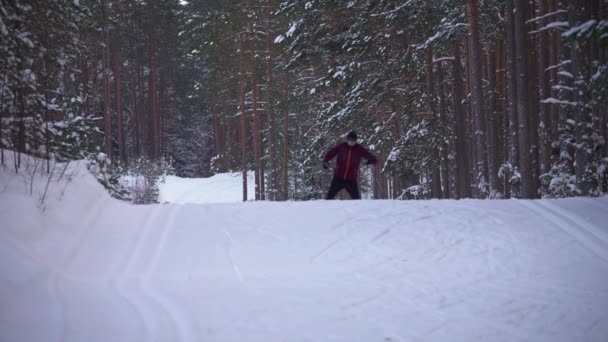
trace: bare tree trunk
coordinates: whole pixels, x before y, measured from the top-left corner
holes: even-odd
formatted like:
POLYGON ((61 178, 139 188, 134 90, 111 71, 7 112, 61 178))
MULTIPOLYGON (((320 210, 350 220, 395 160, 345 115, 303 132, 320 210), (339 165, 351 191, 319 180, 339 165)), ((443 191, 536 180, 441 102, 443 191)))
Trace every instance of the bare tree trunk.
POLYGON ((289 113, 287 108, 284 112, 283 129, 283 199, 288 201, 289 197, 289 180, 288 176, 289 172, 289 137, 288 139, 289 132, 288 127, 289 129, 289 113))
MULTIPOLYGON (((540 103, 540 115, 541 117, 539 137, 540 141, 541 156, 540 165, 540 173, 543 174, 549 172, 551 168, 551 129, 552 125, 551 118, 551 109, 549 104, 540 103)), ((540 99, 541 101, 551 97, 550 81, 550 77, 546 71, 549 66, 550 60, 549 35, 544 31, 539 33, 539 81, 540 99)), ((549 13, 547 4, 549 0, 539 0, 539 17, 549 13)), ((539 20, 539 26, 544 27, 549 23, 548 19, 539 20)))
POLYGON ((118 47, 114 47, 114 54, 113 58, 114 62, 114 73, 115 93, 115 97, 117 117, 117 133, 119 152, 119 161, 126 161, 125 152, 125 146, 123 124, 123 119, 121 91, 121 80, 120 76, 121 68, 121 63, 120 46, 116 46, 118 47))
POLYGON ((473 113, 471 97, 472 97, 471 91, 472 87, 471 82, 472 82, 471 71, 471 59, 470 39, 466 38, 465 41, 465 67, 466 67, 464 75, 465 83, 465 88, 464 99, 469 99, 465 108, 466 136, 468 140, 469 156, 470 163, 469 167, 470 173, 469 179, 472 193, 472 197, 479 197, 479 189, 477 181, 478 179, 478 174, 476 173, 478 164, 476 150, 476 146, 475 123, 473 113))
MULTIPOLYGON (((509 150, 508 141, 508 120, 506 116, 506 93, 505 89, 506 79, 505 52, 505 40, 501 39, 497 44, 496 57, 496 71, 497 75, 496 80, 496 97, 497 103, 496 122, 497 150, 497 168, 500 164, 504 164, 508 160, 507 151, 509 150)), ((506 197, 506 193, 510 191, 508 182, 503 181, 500 185, 502 194, 506 197)))
POLYGON ((269 188, 270 200, 276 200, 279 187, 278 180, 278 157, 276 151, 276 134, 273 89, 273 52, 272 47, 273 43, 272 36, 272 10, 273 4, 272 0, 268 0, 267 9, 266 45, 268 57, 267 70, 268 111, 268 147, 270 162, 270 184, 269 188))
POLYGON ((151 156, 154 161, 159 161, 159 138, 158 134, 159 130, 159 126, 157 102, 157 88, 156 79, 157 75, 156 56, 156 48, 152 34, 151 36, 149 50, 150 65, 149 84, 150 115, 152 126, 151 131, 149 132, 151 148, 151 156))
MULTIPOLYGON (((394 145, 398 144, 401 139, 401 119, 398 113, 397 107, 394 96, 390 101, 390 105, 391 111, 394 116, 395 125, 394 126, 394 145)), ((393 172, 393 198, 397 198, 401 195, 402 189, 402 180, 400 176, 399 172, 393 172)))
MULTIPOLYGON (((575 152, 575 158, 576 162, 575 169, 577 187, 584 196, 588 195, 590 190, 590 185, 587 179, 586 173, 589 160, 587 150, 591 148, 588 140, 587 127, 589 123, 588 109, 583 104, 583 91, 577 83, 577 81, 583 78, 581 65, 584 63, 582 47, 576 40, 571 42, 572 46, 571 53, 571 65, 575 91, 573 93, 573 102, 577 104, 575 117, 576 121, 575 135, 577 148, 575 152)), ((580 21, 580 12, 583 5, 580 0, 570 0, 568 3, 568 20, 571 28, 578 25, 580 21)))
MULTIPOLYGON (((426 54, 426 70, 427 74, 426 76, 430 115, 434 134, 436 140, 436 135, 438 122, 436 113, 435 94, 433 75, 433 52, 429 47, 426 54)), ((432 176, 431 187, 431 193, 433 198, 442 198, 441 183, 441 177, 439 163, 440 163, 439 154, 437 146, 433 146, 433 155, 431 169, 432 176)), ((437 140, 432 143, 437 145, 437 140)))
POLYGON ((140 95, 140 104, 139 113, 140 117, 139 124, 139 129, 141 141, 141 149, 140 153, 149 157, 150 157, 149 151, 149 147, 148 126, 148 120, 146 120, 146 111, 145 90, 143 72, 143 66, 139 64, 138 69, 138 76, 140 95))
MULTIPOLYGON (((515 11, 514 1, 520 0, 506 0, 505 28, 506 34, 506 72, 507 76, 506 89, 508 113, 507 117, 509 122, 507 139, 509 147, 508 154, 508 159, 511 166, 515 169, 519 167, 519 131, 517 105, 518 102, 517 97, 517 72, 516 63, 515 22, 514 9, 515 11)), ((505 182, 510 183, 510 174, 505 174, 505 182)), ((506 198, 511 198, 511 189, 509 186, 509 191, 505 194, 506 198)))
MULTIPOLYGON (((44 59, 43 65, 44 71, 43 77, 45 78, 44 85, 44 110, 45 132, 45 155, 47 167, 47 174, 51 173, 50 172, 50 141, 49 126, 50 116, 48 107, 49 103, 48 96, 48 91, 49 87, 48 82, 49 77, 46 59, 44 59)), ((47 38, 47 47, 48 45, 48 35, 47 38)), ((0 92, 0 96, 4 95, 0 92)))
MULTIPOLYGON (((556 156, 553 159, 557 161, 558 154, 553 151, 559 151, 559 133, 558 129, 559 125, 559 108, 556 106, 549 106, 550 112, 549 114, 550 118, 550 125, 549 129, 551 138, 550 139, 553 143, 551 147, 552 149, 552 156, 556 156)), ((550 65, 553 66, 557 65, 559 60, 560 55, 558 45, 558 34, 554 32, 550 32, 550 47, 549 51, 550 59, 550 65)), ((550 84, 553 85, 557 84, 558 80, 558 69, 554 67, 549 71, 550 84)), ((554 13, 557 9, 557 0, 548 0, 549 4, 549 13, 554 13)), ((551 97, 558 98, 558 92, 551 87, 550 92, 551 97)))
POLYGON ((102 69, 103 97, 104 119, 104 134, 106 149, 106 153, 110 159, 112 156, 112 148, 111 139, 112 131, 110 111, 110 106, 109 83, 107 74, 108 62, 108 52, 107 27, 105 13, 105 1, 102 1, 102 42, 104 42, 104 46, 102 48, 102 69))
POLYGON ((442 184, 443 190, 442 197, 447 199, 451 198, 450 180, 449 153, 449 146, 447 142, 447 138, 444 134, 444 130, 449 124, 447 116, 447 106, 445 93, 444 72, 442 65, 438 63, 437 78, 437 83, 439 94, 440 103, 439 112, 439 120, 442 126, 441 134, 440 134, 442 141, 440 147, 441 168, 442 184))
POLYGON ((491 91, 490 100, 490 108, 487 124, 487 154, 489 173, 490 189, 494 192, 498 191, 498 169, 499 159, 497 158, 499 145, 497 142, 498 140, 497 127, 497 113, 498 111, 496 70, 496 45, 495 45, 488 49, 486 66, 487 74, 487 80, 491 91))
MULTIPOLYGON (((539 106, 540 102, 539 95, 538 63, 539 59, 537 55, 536 46, 535 35, 528 34, 527 36, 529 57, 528 55, 528 71, 530 79, 529 88, 529 94, 530 98, 529 102, 530 108, 529 126, 530 144, 530 157, 531 171, 532 175, 530 180, 532 188, 537 192, 540 172, 539 141, 539 115, 540 111, 539 106)), ((528 7, 526 21, 534 16, 535 10, 534 3, 528 2, 528 7)), ((533 31, 534 25, 528 23, 527 28, 528 32, 533 31)))
POLYGON ((522 189, 522 198, 537 198, 536 190, 534 187, 532 166, 530 158, 530 150, 531 150, 529 129, 530 125, 529 121, 532 114, 530 103, 530 77, 528 67, 528 46, 526 18, 527 18, 527 0, 515 0, 515 32, 517 83, 517 106, 519 130, 520 165, 522 189))
POLYGON ((222 134, 220 118, 218 113, 217 112, 217 105, 211 104, 210 107, 211 107, 213 122, 213 126, 215 145, 215 149, 216 155, 220 155, 223 153, 222 138, 222 134))
POLYGON ((463 102, 464 96, 463 74, 461 56, 460 46, 457 42, 452 49, 454 57, 452 72, 453 76, 452 95, 453 99, 452 103, 453 107, 456 136, 456 157, 457 173, 456 182, 457 198, 467 198, 471 197, 471 188, 469 152, 470 149, 466 132, 466 116, 463 102))
POLYGON ((3 128, 4 106, 4 94, 7 81, 7 77, 6 75, 7 71, 6 66, 8 57, 5 57, 3 61, 2 69, 2 88, 0 91, 0 165, 5 165, 4 147, 3 138, 3 128))
POLYGON ((240 46, 239 52, 240 52, 239 75, 240 104, 240 124, 241 156, 242 175, 243 187, 243 201, 248 201, 248 187, 247 183, 248 179, 247 174, 248 170, 247 161, 247 135, 246 131, 247 129, 245 101, 244 74, 244 52, 243 35, 239 35, 239 40, 240 46))
POLYGON ((136 109, 136 80, 135 82, 136 74, 136 70, 133 70, 133 74, 131 78, 131 116, 133 120, 133 131, 135 134, 135 141, 134 154, 138 156, 140 149, 140 139, 139 124, 139 120, 136 109))
POLYGON ((469 42, 470 41, 470 64, 471 70, 471 85, 472 111, 474 120, 475 134, 475 152, 477 161, 476 170, 477 181, 478 187, 481 187, 481 196, 485 196, 488 191, 486 184, 488 180, 488 167, 486 155, 487 151, 486 120, 483 108, 483 100, 481 70, 481 51, 478 24, 477 0, 467 0, 467 17, 470 28, 469 42))
MULTIPOLYGON (((262 179, 264 176, 261 171, 262 169, 260 133, 260 119, 258 114, 257 101, 257 85, 256 64, 255 33, 255 23, 252 15, 251 21, 252 20, 249 32, 249 38, 251 57, 251 66, 252 102, 253 134, 254 153, 255 177, 255 196, 256 200, 262 200, 262 179)), ((249 0, 249 12, 253 11, 253 1, 249 0)))

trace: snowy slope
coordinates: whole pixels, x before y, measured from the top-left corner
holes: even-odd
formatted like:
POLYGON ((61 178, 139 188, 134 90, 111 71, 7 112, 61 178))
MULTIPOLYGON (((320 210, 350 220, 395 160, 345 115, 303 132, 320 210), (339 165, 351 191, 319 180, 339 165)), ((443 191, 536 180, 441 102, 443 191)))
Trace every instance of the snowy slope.
MULTIPOLYGON (((242 173, 223 173, 207 178, 183 178, 175 176, 167 176, 163 182, 159 182, 158 186, 159 190, 159 199, 161 203, 228 203, 240 202, 243 198, 242 173)), ((254 175, 253 172, 248 172, 248 199, 255 199, 254 175)))
POLYGON ((38 185, 34 186, 34 196, 24 195, 24 179, 5 169, 0 174, 0 341, 431 341, 607 341, 608 335, 608 202, 607 198, 551 201, 350 201, 290 203, 178 204, 134 206, 111 199, 86 172, 76 172, 66 188, 59 182, 51 187, 49 204, 43 214, 37 208, 38 185))

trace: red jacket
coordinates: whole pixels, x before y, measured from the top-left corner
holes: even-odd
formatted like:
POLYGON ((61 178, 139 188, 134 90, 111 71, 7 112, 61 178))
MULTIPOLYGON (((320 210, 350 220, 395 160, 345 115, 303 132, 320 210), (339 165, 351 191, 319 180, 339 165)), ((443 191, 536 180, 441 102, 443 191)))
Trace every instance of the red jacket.
POLYGON ((351 148, 346 142, 337 145, 326 153, 323 159, 325 163, 337 156, 337 160, 334 175, 335 177, 346 180, 357 181, 361 158, 365 158, 373 164, 377 164, 377 158, 361 145, 357 144, 351 148))

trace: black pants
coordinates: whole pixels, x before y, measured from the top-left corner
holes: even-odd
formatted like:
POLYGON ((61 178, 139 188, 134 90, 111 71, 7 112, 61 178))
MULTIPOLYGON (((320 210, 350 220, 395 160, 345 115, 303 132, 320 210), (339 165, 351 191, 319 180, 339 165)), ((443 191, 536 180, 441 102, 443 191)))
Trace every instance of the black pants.
POLYGON ((326 199, 329 200, 333 200, 337 194, 340 190, 345 189, 349 194, 352 199, 361 199, 358 185, 356 181, 347 180, 339 178, 334 176, 331 182, 329 190, 326 199))

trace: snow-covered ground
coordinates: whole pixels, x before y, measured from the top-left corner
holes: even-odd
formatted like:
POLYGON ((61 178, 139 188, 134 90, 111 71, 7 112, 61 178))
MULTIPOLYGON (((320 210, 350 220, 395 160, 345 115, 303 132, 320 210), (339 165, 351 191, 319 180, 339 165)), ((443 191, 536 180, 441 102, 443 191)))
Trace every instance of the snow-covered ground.
POLYGON ((27 177, 15 176, 10 169, 0 169, 0 341, 354 341, 527 341, 608 341, 608 198, 549 201, 320 201, 295 203, 175 204, 136 206, 111 199, 94 179, 78 166, 66 173, 73 176, 69 184, 64 181, 51 184, 44 213, 37 209, 44 182, 36 175, 31 197, 26 193, 27 177))
MULTIPOLYGON (((175 176, 167 176, 164 181, 158 183, 159 193, 159 199, 161 203, 231 203, 242 201, 243 197, 242 173, 223 173, 207 178, 183 178, 175 176)), ((255 199, 254 175, 253 172, 248 172, 248 199, 255 199)))

